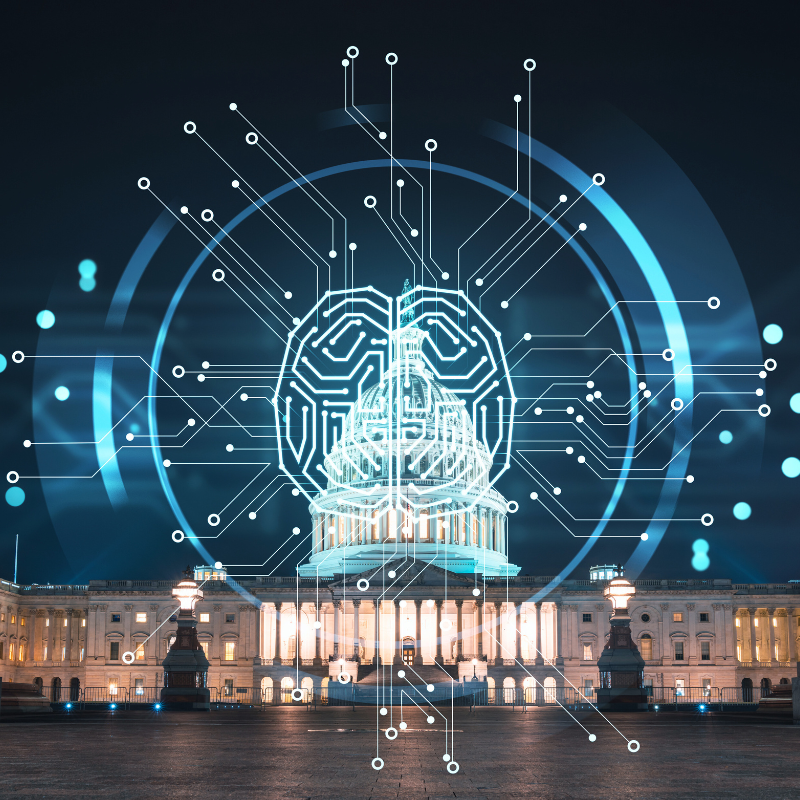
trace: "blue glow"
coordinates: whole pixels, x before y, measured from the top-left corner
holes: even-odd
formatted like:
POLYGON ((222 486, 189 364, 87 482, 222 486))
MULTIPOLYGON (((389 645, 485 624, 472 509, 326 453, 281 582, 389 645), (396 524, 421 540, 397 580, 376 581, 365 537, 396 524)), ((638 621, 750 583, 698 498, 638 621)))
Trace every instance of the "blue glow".
POLYGON ((137 423, 132 423, 130 427, 130 431, 135 434, 139 433, 141 429, 139 424, 137 423))
POLYGON ((0 372, 4 371, 7 365, 7 360, 4 355, 0 354, 0 372))
POLYGON ((154 707, 156 711, 161 709, 161 705, 160 703, 156 703, 154 707))
POLYGON ((784 475, 790 478, 796 478, 800 473, 800 459, 793 457, 789 457, 784 460, 781 468, 784 475))
POLYGON ((84 277, 79 280, 79 288, 85 292, 90 292, 96 288, 96 282, 94 278, 90 277, 84 277))
POLYGON ((72 708, 72 704, 71 703, 67 703, 66 705, 66 709, 70 709, 72 708))
POLYGON ((110 706, 111 710, 116 709, 117 705, 114 703, 113 702, 110 706))
POLYGON ((778 324, 769 324, 764 329, 762 334, 765 341, 769 344, 777 344, 783 339, 783 330, 778 324))
POLYGON ((55 397, 60 401, 64 401, 68 399, 70 395, 70 392, 68 388, 64 386, 58 386, 55 391, 55 397))
POLYGON ((55 322, 55 317, 54 313, 48 310, 41 310, 36 317, 36 321, 40 328, 45 329, 51 328, 55 322))
POLYGON ((752 510, 749 504, 745 502, 739 502, 735 504, 733 509, 733 513, 736 519, 742 520, 746 520, 751 516, 752 510))
POLYGON ((14 507, 20 506, 25 501, 25 494, 23 488, 16 486, 12 486, 6 491, 5 498, 8 504, 14 507))
POLYGON ((719 439, 721 443, 726 444, 730 444, 733 439, 733 434, 727 430, 723 430, 719 435, 719 439))
POLYGON ((699 707, 699 708, 701 712, 705 710, 705 705, 701 704, 699 707))
POLYGON ((78 270, 82 278, 93 278, 97 270, 97 265, 92 259, 83 259, 78 266, 78 270))
POLYGON ((709 543, 703 539, 698 539, 693 542, 692 548, 694 553, 691 563, 693 568, 697 571, 705 571, 710 565, 710 560, 707 554, 709 549, 709 543))
MULTIPOLYGON (((790 400, 790 407, 793 412, 800 414, 800 393, 795 393, 790 400)), ((2 371, 1 367, 0 371, 2 371)))
POLYGON ((656 705, 654 707, 656 711, 658 711, 660 706, 656 705))

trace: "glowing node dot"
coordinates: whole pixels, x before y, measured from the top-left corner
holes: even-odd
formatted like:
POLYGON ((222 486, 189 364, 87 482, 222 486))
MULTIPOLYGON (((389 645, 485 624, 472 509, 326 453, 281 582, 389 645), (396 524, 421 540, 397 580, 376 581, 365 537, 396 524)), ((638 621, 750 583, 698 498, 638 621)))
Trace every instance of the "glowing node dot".
POLYGON ((686 478, 686 482, 691 484, 695 480, 693 475, 687 475, 686 478))
POLYGON ((557 487, 554 487, 553 492, 554 495, 560 495, 561 493, 561 488, 557 487))
POLYGON ((590 380, 586 384, 587 388, 592 389, 594 388, 594 382, 590 380))
POLYGON ((21 487, 13 486, 8 488, 5 494, 5 498, 8 505, 15 507, 21 506, 25 499, 25 492, 21 487))
POLYGON ((724 444, 730 444, 733 440, 733 434, 727 430, 723 430, 719 435, 719 441, 724 444))
POLYGON ((402 188, 404 185, 404 181, 403 179, 399 179, 396 181, 396 185, 400 188, 402 188))
POLYGON ((563 194, 561 196, 560 194, 559 200, 562 204, 563 203, 567 202, 567 196, 563 194))
POLYGON ((399 726, 401 730, 405 730, 407 728, 407 724, 405 721, 401 721, 403 722, 400 722, 399 726))
POLYGON ((648 387, 647 386, 645 382, 640 382, 638 385, 639 390, 644 390, 648 387))
POLYGON ((431 608, 433 607, 435 603, 433 599, 428 599, 426 602, 427 607, 431 608))
POLYGON ((433 684, 428 684, 426 688, 429 693, 433 692, 435 688, 433 684))
POLYGON ((478 277, 475 281, 475 285, 479 287, 483 285, 483 279, 479 278, 478 277))
POLYGON ((386 132, 381 132, 379 133, 379 137, 381 140, 385 140, 387 137, 387 136, 386 132))
POLYGON ((481 593, 481 590, 477 587, 472 590, 473 597, 474 596, 478 597, 481 593))
POLYGON ((230 103, 229 105, 229 109, 233 111, 235 111, 237 108, 237 104, 235 103, 230 103))
POLYGON ((48 310, 41 310, 36 316, 36 322, 39 327, 43 329, 50 329, 55 323, 55 316, 53 312, 48 310))
POLYGON ((759 373, 759 378, 764 379, 765 379, 767 375, 766 371, 762 370, 759 373))
POLYGON ((197 380, 200 382, 204 382, 205 380, 205 375, 201 374, 200 373, 197 377, 197 380))
POLYGON ((435 720, 434 721, 434 717, 429 715, 427 718, 427 723, 429 724, 433 724, 435 720))
POLYGON ((65 401, 69 398, 70 394, 69 389, 65 386, 60 386, 56 388, 54 393, 57 400, 61 401, 65 401))
POLYGON ((314 628, 316 629, 320 629, 322 626, 320 621, 318 620, 316 620, 313 625, 314 628))
POLYGON ((535 415, 540 415, 542 414, 542 410, 540 407, 536 407, 534 411, 535 415))
POLYGON ((243 401, 247 401, 249 396, 248 395, 247 393, 243 393, 240 395, 240 399, 243 401))
POLYGON ((582 455, 578 457, 578 463, 585 463, 585 456, 582 455))
POLYGON ((763 396, 764 392, 765 391, 761 388, 758 388, 756 391, 756 395, 759 396, 763 396))
POLYGON ((733 506, 733 513, 736 519, 741 520, 746 520, 751 516, 752 512, 751 506, 747 502, 740 501, 733 506))
POLYGON ((165 459, 164 461, 163 459, 163 465, 165 468, 169 468, 171 466, 171 462, 169 459, 165 459))
POLYGON ((228 452, 232 452, 234 449, 234 445, 232 444, 228 444, 226 445, 226 449, 228 452))
POLYGON ((290 291, 286 291, 284 296, 287 300, 292 298, 292 294, 290 291))
POLYGON ((349 244, 349 248, 351 251, 355 251, 357 248, 357 244, 353 242, 349 244))
POLYGON ((530 341, 532 337, 533 336, 529 333, 525 333, 523 337, 525 339, 523 340, 530 341))
POLYGON ((388 712, 386 708, 384 707, 380 709, 380 715, 382 716, 386 716, 388 712))
POLYGON ((349 61, 348 59, 343 59, 341 63, 343 67, 348 67, 350 62, 349 61))
POLYGON ((210 367, 210 363, 207 361, 203 361, 201 365, 201 366, 203 369, 207 369, 210 367))
POLYGON ((180 213, 184 215, 188 213, 188 207, 186 206, 182 206, 180 210, 180 213))
POLYGON ((649 398, 651 396, 651 392, 650 390, 646 390, 642 393, 645 398, 649 398))
POLYGON ((568 406, 566 410, 566 413, 570 415, 574 413, 574 409, 572 406, 568 406))
POLYGON ((400 600, 399 604, 401 608, 404 608, 406 605, 406 601, 403 599, 404 600, 400 600))
POLYGON ((521 102, 521 95, 517 94, 515 95, 514 96, 514 102, 517 103, 521 102))
POLYGON ((800 476, 800 459, 793 457, 787 457, 782 463, 781 468, 784 475, 789 478, 795 478, 800 476))
POLYGON ((301 530, 299 527, 294 527, 292 530, 293 535, 297 535, 300 534, 301 530))
POLYGON ((406 673, 405 672, 404 670, 399 670, 397 674, 400 679, 405 678, 406 673))
POLYGON ((26 439, 23 443, 23 446, 27 448, 31 447, 31 441, 26 439))
POLYGON ((300 492, 299 489, 295 488, 291 492, 294 497, 299 496, 300 492))
POLYGON ((538 498, 538 492, 534 492, 536 491, 530 493, 530 498, 533 500, 537 500, 538 498))
POLYGON ((577 415, 576 418, 575 417, 577 423, 583 423, 584 419, 585 418, 581 415, 577 415))
POLYGON ((596 735, 594 734, 589 734, 589 738, 588 736, 590 742, 595 742, 596 740, 596 735))
POLYGON ((294 325, 296 326, 300 325, 301 321, 300 318, 296 317, 294 317, 293 320, 292 319, 294 325))
POLYGON ((649 537, 648 533, 645 532, 640 535, 640 539, 643 541, 647 541, 649 537))
POLYGON ((240 184, 238 180, 233 180, 231 184, 233 188, 238 188, 240 184))
POLYGON ((505 300, 501 302, 501 308, 506 309, 510 306, 509 305, 508 301, 505 300))
POLYGON ((255 520, 257 517, 257 516, 256 512, 249 512, 249 514, 248 515, 251 520, 255 520))
MULTIPOLYGON (((410 234, 413 237, 417 237, 419 234, 418 230, 414 228, 415 229, 411 229, 410 234)), ((442 277, 446 280, 447 278, 444 276, 448 273, 444 273, 442 277)))
POLYGON ((196 422, 193 418, 189 418, 187 422, 187 425, 191 427, 195 426, 196 422))
POLYGON ((764 329, 762 334, 764 341, 770 344, 778 344, 783 338, 783 330, 778 324, 769 324, 764 329))
POLYGON ((587 224, 585 223, 580 223, 579 226, 578 225, 580 231, 585 231, 587 228, 587 224))
POLYGON ((692 560, 692 567, 697 571, 705 571, 710 565, 710 560, 708 556, 709 545, 707 541, 703 539, 697 539, 692 545, 692 549, 694 554, 692 560))
POLYGON ((221 569, 223 566, 222 562, 218 561, 217 560, 214 564, 214 568, 217 569, 221 569))
POLYGON ((445 753, 446 754, 443 754, 442 758, 444 762, 449 762, 451 757, 449 754, 445 753))
POLYGON ((450 277, 448 272, 443 272, 441 276, 444 281, 449 280, 449 276, 450 277))
POLYGON ((575 449, 571 446, 568 446, 566 449, 566 453, 569 455, 573 454, 574 450, 575 449))
POLYGON ((589 402, 593 402, 594 398, 592 394, 590 393, 586 395, 586 401, 589 402))
POLYGON ((390 570, 388 573, 388 577, 391 579, 395 578, 396 574, 397 573, 393 570, 390 570))
POLYGON ((126 439, 129 441, 133 441, 134 437, 135 436, 131 433, 127 433, 129 434, 126 434, 126 439))

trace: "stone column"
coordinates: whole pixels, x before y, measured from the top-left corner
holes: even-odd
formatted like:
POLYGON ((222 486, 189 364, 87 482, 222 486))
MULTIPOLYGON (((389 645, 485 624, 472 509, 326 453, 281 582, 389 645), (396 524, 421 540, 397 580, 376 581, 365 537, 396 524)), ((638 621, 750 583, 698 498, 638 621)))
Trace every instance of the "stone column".
POLYGON ((373 663, 377 666, 381 665, 380 652, 380 598, 373 599, 374 607, 374 631, 375 649, 373 659, 373 663))
POLYGON ((476 649, 476 655, 480 661, 483 654, 483 599, 479 599, 475 601, 475 605, 477 614, 476 635, 477 648, 476 649))
POLYGON ((302 641, 301 632, 302 628, 301 624, 302 604, 298 599, 294 602, 295 612, 295 666, 298 667, 302 664, 302 641))
POLYGON ((282 603, 275 601, 275 633, 274 648, 273 665, 281 665, 281 611, 282 603))
POLYGON ((775 634, 774 636, 775 627, 773 622, 773 618, 776 610, 776 608, 768 608, 766 620, 769 631, 768 639, 769 653, 769 658, 764 660, 773 663, 776 661, 775 654, 775 634))
POLYGON ((726 660, 731 660, 735 657, 736 635, 736 631, 733 616, 733 607, 729 604, 723 604, 724 636, 725 634, 725 652, 726 660))
POLYGON ((689 638, 688 647, 688 654, 685 654, 688 660, 690 666, 698 664, 696 630, 696 624, 695 603, 686 604, 688 620, 688 634, 689 638))
POLYGON ((669 618, 668 614, 669 604, 667 603, 660 604, 661 613, 660 627, 661 639, 660 643, 661 653, 661 660, 662 666, 672 664, 670 645, 669 632, 669 618))
POLYGON ((315 666, 320 666, 322 663, 321 655, 322 629, 320 615, 321 617, 321 603, 317 600, 314 605, 315 611, 315 620, 314 624, 315 632, 315 653, 313 662, 315 666))
POLYGON ((457 661, 461 661, 463 658, 462 624, 462 616, 463 600, 458 598, 455 602, 457 613, 457 640, 456 644, 457 648, 457 661))
MULTIPOLYGON (((95 637, 96 627, 97 605, 90 605, 89 610, 87 625, 86 644, 85 648, 86 662, 91 657, 97 655, 95 648, 95 637)), ((30 657, 34 656, 33 646, 35 639, 34 635, 33 641, 29 642, 30 657)), ((33 636, 35 629, 30 632, 33 636)))
POLYGON ((503 665, 502 640, 503 636, 502 615, 502 602, 494 602, 495 612, 496 645, 495 665, 503 665))
POLYGON ((333 648, 334 661, 338 659, 340 655, 339 646, 340 616, 340 612, 341 600, 333 600, 334 614, 333 648))
POLYGON ((400 635, 401 625, 400 609, 399 600, 395 598, 394 603, 395 615, 394 650, 393 664, 397 665, 402 664, 402 644, 400 635))
POLYGON ((254 659, 253 663, 256 664, 260 663, 261 649, 261 639, 260 634, 261 626, 260 622, 261 616, 261 603, 259 606, 250 606, 250 629, 248 638, 249 644, 249 652, 248 657, 254 659))
POLYGON ((520 627, 522 601, 514 601, 515 613, 514 612, 515 646, 515 657, 517 661, 521 663, 522 657, 521 651, 522 639, 520 627))
POLYGON ((218 661, 222 659, 221 647, 221 637, 222 623, 221 621, 222 605, 218 604, 213 606, 214 617, 213 626, 213 638, 210 649, 210 659, 214 657, 218 661))
POLYGON ((749 630, 750 628, 750 637, 751 659, 753 666, 756 666, 758 661, 756 649, 757 641, 757 629, 755 624, 756 616, 756 608, 746 608, 750 622, 749 630))
POLYGON ((441 627, 442 623, 442 614, 443 600, 435 600, 436 610, 436 630, 435 635, 436 639, 436 662, 441 664, 443 662, 442 647, 443 632, 441 627))
POLYGON ((414 665, 423 665, 422 646, 422 610, 422 599, 415 599, 414 601, 416 609, 416 624, 414 665))
POLYGON ((786 609, 778 609, 775 617, 779 619, 778 628, 780 636, 780 642, 778 648, 778 662, 785 662, 789 660, 788 650, 789 634, 789 627, 787 613, 786 609))
POLYGON ((556 615, 556 638, 555 659, 557 665, 563 665, 564 661, 562 648, 563 640, 563 634, 562 630, 563 622, 562 606, 561 602, 555 603, 556 615))
POLYGON ((352 602, 354 611, 353 612, 353 656, 357 658, 360 662, 360 636, 359 617, 360 599, 354 599, 352 602))
POLYGON ((795 615, 797 610, 791 607, 786 609, 787 613, 786 624, 787 643, 785 649, 786 661, 796 660, 796 651, 795 640, 797 628, 795 615))
POLYGON ((535 603, 536 617, 536 642, 535 665, 544 665, 542 641, 542 624, 541 609, 542 603, 539 601, 535 603))

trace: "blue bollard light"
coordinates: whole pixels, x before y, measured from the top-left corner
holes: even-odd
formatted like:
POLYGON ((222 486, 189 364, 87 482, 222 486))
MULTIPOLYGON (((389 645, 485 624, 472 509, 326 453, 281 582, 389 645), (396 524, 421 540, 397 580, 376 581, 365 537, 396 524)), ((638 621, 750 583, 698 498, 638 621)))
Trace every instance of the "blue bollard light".
POLYGON ((157 711, 161 709, 161 705, 160 703, 156 703, 154 707, 156 711, 157 711))
POLYGON ((110 705, 110 709, 112 710, 116 709, 117 706, 116 703, 111 703, 110 705))

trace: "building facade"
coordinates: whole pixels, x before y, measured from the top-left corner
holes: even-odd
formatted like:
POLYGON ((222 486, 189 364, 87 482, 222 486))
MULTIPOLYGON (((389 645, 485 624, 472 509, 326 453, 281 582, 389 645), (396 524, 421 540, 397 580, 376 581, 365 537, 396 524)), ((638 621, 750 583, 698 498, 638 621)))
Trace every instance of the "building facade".
MULTIPOLYGON (((548 592, 553 577, 486 578, 450 572, 425 561, 397 559, 380 570, 331 579, 259 578, 236 587, 230 580, 208 580, 203 586, 204 598, 197 604, 198 634, 211 664, 208 683, 224 696, 242 688, 320 688, 343 673, 355 683, 388 680, 384 666, 410 664, 423 682, 486 678, 490 686, 573 686, 591 692, 598 684, 597 662, 609 629, 610 605, 603 597, 604 580, 566 580, 548 592)), ((86 688, 129 691, 162 685, 163 661, 176 630, 176 604, 170 593, 177 581, 96 581, 76 586, 19 586, 0 581, 0 675, 4 681, 35 682, 60 696, 86 688)), ((756 687, 790 681, 796 673, 799 646, 800 585, 796 584, 734 584, 727 580, 635 580, 636 594, 629 607, 633 637, 645 661, 645 682, 656 687, 756 687)))

